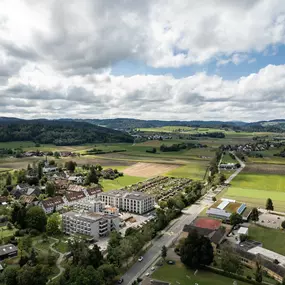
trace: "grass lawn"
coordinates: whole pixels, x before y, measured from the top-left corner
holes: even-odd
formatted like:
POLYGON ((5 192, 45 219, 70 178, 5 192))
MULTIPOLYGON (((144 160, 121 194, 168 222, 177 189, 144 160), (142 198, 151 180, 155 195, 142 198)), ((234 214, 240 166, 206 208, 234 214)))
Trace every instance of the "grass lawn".
POLYGON ((106 191, 117 189, 119 189, 125 186, 131 185, 141 181, 144 181, 146 178, 139 177, 133 176, 124 175, 124 176, 118 178, 114 180, 109 180, 105 179, 99 182, 103 186, 103 190, 106 191))
POLYGON ((64 253, 68 252, 68 245, 67 240, 60 240, 60 242, 54 245, 54 248, 58 251, 62 253, 64 253))
POLYGON ((6 227, 8 226, 4 226, 0 228, 0 237, 2 238, 6 237, 13 236, 13 235, 16 230, 15 228, 14 228, 10 230, 6 227))
MULTIPOLYGON (((197 274, 198 275, 194 276, 194 271, 186 268, 183 264, 179 263, 175 265, 164 265, 152 274, 151 278, 168 282, 172 284, 176 284, 187 285, 196 283, 200 285, 210 285, 214 284, 225 285, 233 284, 234 279, 222 276, 211 272, 203 271, 199 270, 197 274)), ((245 285, 249 283, 246 283, 241 281, 237 281, 237 285, 245 285)))
POLYGON ((171 176, 181 178, 187 178, 195 180, 203 180, 207 168, 208 162, 204 161, 194 161, 190 164, 188 164, 177 168, 171 171, 166 174, 167 176, 171 176))
POLYGON ((285 175, 263 174, 241 173, 232 181, 232 186, 234 187, 245 188, 249 190, 253 189, 258 190, 277 191, 284 192, 285 194, 285 175))
POLYGON ((229 153, 227 151, 227 153, 223 155, 222 162, 223 163, 237 163, 237 161, 231 157, 229 153))
POLYGON ((269 250, 271 250, 283 255, 285 255, 285 249, 284 244, 285 236, 285 232, 281 230, 266 228, 256 225, 251 225, 249 229, 249 238, 263 243, 263 247, 269 250))

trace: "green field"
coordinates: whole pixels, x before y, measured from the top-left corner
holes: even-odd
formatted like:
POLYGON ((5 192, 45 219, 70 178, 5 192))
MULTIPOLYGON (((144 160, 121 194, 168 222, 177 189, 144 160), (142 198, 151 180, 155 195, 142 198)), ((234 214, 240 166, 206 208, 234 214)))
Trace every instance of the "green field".
POLYGON ((203 161, 193 161, 193 163, 182 166, 179 167, 171 171, 166 174, 167 176, 171 176, 181 178, 189 178, 195 180, 203 180, 207 167, 208 163, 203 161))
POLYGON ((222 162, 223 163, 237 163, 237 161, 231 157, 229 153, 227 151, 227 153, 223 155, 222 162))
POLYGON ((262 174, 240 173, 232 182, 231 187, 226 191, 224 196, 233 199, 246 203, 251 206, 256 206, 264 208, 267 198, 271 198, 273 201, 276 210, 284 210, 285 202, 285 175, 262 174))
POLYGON ((249 237, 250 239, 258 241, 262 243, 264 248, 271 250, 280 254, 285 255, 285 249, 284 245, 285 235, 284 231, 267 228, 264 228, 260 226, 255 225, 251 225, 249 229, 249 237))
MULTIPOLYGON (((228 278, 211 272, 199 270, 196 276, 194 276, 194 271, 186 268, 184 265, 179 262, 175 265, 169 265, 165 264, 152 274, 151 278, 163 281, 169 282, 173 284, 187 285, 196 283, 200 285, 211 285, 215 284, 222 285, 226 285, 233 284, 234 279, 228 278)), ((237 285, 245 285, 249 283, 246 283, 241 281, 237 281, 237 285)))
POLYGON ((137 183, 137 182, 144 181, 146 178, 131 176, 125 175, 122 177, 120 177, 114 180, 109 180, 105 179, 99 182, 103 186, 103 190, 106 191, 117 189, 119 189, 126 186, 137 183))

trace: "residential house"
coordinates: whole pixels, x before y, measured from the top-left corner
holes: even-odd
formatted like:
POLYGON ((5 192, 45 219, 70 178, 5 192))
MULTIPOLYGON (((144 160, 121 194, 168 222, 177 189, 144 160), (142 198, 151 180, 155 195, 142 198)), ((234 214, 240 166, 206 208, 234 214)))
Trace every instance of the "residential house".
POLYGON ((39 201, 36 195, 22 195, 19 199, 20 202, 24 204, 31 205, 38 205, 39 201))
POLYGON ((86 196, 85 195, 83 191, 79 191, 81 192, 70 192, 66 194, 63 198, 63 200, 65 204, 65 205, 70 206, 74 205, 76 203, 81 200, 85 199, 86 196))
POLYGON ((9 200, 7 196, 0 196, 0 205, 7 205, 8 204, 9 200))
POLYGON ((16 246, 12 244, 5 244, 7 245, 0 246, 0 259, 1 261, 5 259, 17 256, 18 252, 18 250, 16 246))
POLYGON ((46 213, 47 214, 52 213, 54 210, 59 211, 63 208, 64 204, 63 198, 61 196, 57 196, 55 197, 49 198, 41 202, 41 205, 43 209, 46 213))
POLYGON ((89 200, 85 198, 85 199, 78 201, 73 205, 74 209, 78 210, 82 210, 90 212, 103 212, 103 211, 105 208, 105 203, 98 199, 89 200))
POLYGON ((91 188, 86 188, 88 189, 84 190, 85 196, 86 194, 87 199, 93 199, 98 197, 98 193, 99 195, 102 191, 103 192, 102 188, 98 187, 93 187, 91 188))
POLYGON ((26 191, 26 195, 30 196, 31 195, 40 196, 38 195, 42 194, 42 192, 40 188, 38 187, 29 187, 26 191))
POLYGON ((82 186, 78 185, 71 184, 70 186, 69 184, 67 191, 72 192, 84 192, 82 191, 86 190, 86 188, 82 186))
POLYGON ((82 176, 69 176, 68 179, 68 181, 79 184, 83 184, 84 180, 84 177, 82 176))

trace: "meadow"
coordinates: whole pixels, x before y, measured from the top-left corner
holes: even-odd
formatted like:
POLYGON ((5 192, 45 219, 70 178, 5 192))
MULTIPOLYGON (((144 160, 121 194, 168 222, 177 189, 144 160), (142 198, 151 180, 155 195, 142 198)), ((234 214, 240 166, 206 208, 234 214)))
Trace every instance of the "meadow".
POLYGON ((249 238, 258 241, 262 243, 264 248, 271 250, 280 254, 285 255, 285 249, 284 245, 285 235, 284 231, 280 230, 273 229, 261 227, 262 226, 252 225, 249 229, 249 238))
MULTIPOLYGON (((234 279, 226 277, 207 271, 199 270, 196 276, 194 276, 194 271, 185 267, 182 263, 178 262, 174 265, 170 265, 166 264, 156 270, 151 276, 152 280, 153 279, 169 282, 172 284, 188 285, 189 284, 210 285, 214 284, 225 285, 233 284, 234 279)), ((237 285, 245 285, 249 283, 246 283, 241 281, 237 281, 237 285)))
POLYGON ((106 191, 118 189, 122 188, 126 186, 134 184, 141 181, 143 181, 147 178, 132 176, 125 175, 123 176, 118 178, 114 180, 110 180, 106 179, 100 181, 100 183, 103 187, 103 190, 106 191))

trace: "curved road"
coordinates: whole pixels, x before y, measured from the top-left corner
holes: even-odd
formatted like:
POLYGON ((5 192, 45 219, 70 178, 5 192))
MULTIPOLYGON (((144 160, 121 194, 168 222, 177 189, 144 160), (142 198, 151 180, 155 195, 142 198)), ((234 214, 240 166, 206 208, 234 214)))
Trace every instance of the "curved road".
POLYGON ((56 262, 56 265, 59 270, 59 273, 55 276, 50 279, 49 282, 57 278, 63 273, 65 269, 61 266, 61 262, 63 261, 64 255, 64 254, 60 252, 53 248, 54 244, 59 241, 59 240, 55 238, 50 238, 56 241, 55 242, 51 244, 49 248, 54 252, 60 255, 59 256, 59 257, 56 262))
MULTIPOLYGON (((142 262, 137 262, 121 277, 124 279, 124 283, 129 285, 146 272, 150 272, 150 269, 159 257, 160 257, 162 245, 169 247, 172 243, 174 243, 179 236, 185 224, 191 223, 199 214, 205 207, 208 207, 213 204, 212 198, 225 189, 226 186, 221 186, 213 191, 211 190, 202 197, 194 204, 187 208, 182 211, 183 214, 177 219, 171 222, 170 224, 163 233, 163 235, 159 238, 157 238, 152 241, 152 245, 149 249, 144 255, 144 258, 142 262)), ((226 184, 230 183, 242 170, 246 166, 240 159, 235 156, 241 167, 238 169, 226 180, 226 184)))

